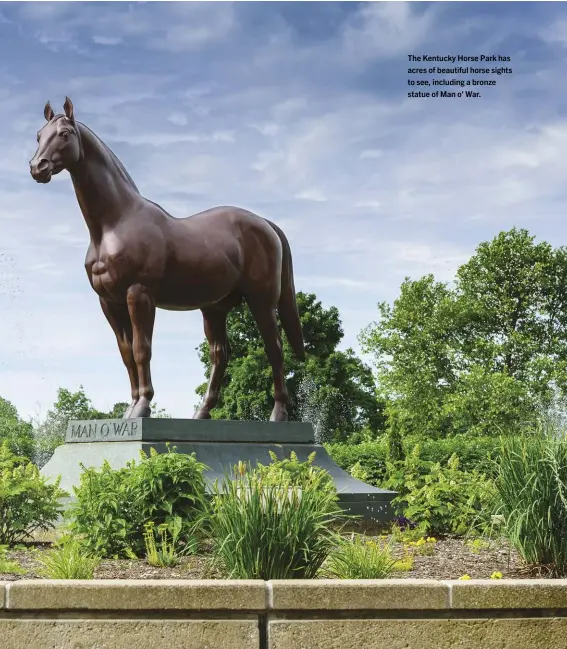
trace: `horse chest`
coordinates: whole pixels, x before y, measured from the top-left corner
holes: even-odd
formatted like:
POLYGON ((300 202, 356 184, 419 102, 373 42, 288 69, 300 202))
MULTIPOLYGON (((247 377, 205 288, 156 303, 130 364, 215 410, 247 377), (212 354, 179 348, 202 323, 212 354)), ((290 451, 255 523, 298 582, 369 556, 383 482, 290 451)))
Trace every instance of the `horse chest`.
POLYGON ((98 255, 93 255, 87 262, 86 267, 92 286, 96 293, 102 297, 115 299, 123 297, 131 282, 130 277, 132 273, 132 264, 130 260, 122 255, 118 254, 102 254, 98 255))

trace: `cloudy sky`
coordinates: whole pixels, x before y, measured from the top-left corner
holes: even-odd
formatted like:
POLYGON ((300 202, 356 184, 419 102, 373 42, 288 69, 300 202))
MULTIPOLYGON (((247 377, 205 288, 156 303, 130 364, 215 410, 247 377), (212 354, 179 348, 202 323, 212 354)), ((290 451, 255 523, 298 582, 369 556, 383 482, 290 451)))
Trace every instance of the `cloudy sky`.
MULTIPOLYGON (((567 94, 564 77, 567 60, 567 5, 560 3, 386 2, 248 3, 0 3, 0 395, 11 400, 25 417, 46 414, 60 385, 74 390, 81 384, 101 410, 129 397, 129 384, 111 332, 82 268, 89 238, 66 172, 47 185, 36 185, 27 171, 47 98, 60 113, 65 95, 72 97, 77 118, 97 132, 125 164, 142 193, 178 217, 221 204, 242 205, 282 225, 294 252, 297 289, 316 293, 326 306, 337 305, 343 320, 346 345, 356 346, 359 331, 377 316, 376 302, 394 299, 405 276, 417 278, 430 271, 447 281, 482 241, 516 225, 558 246, 567 243, 567 94), (498 77, 498 86, 484 90, 482 99, 407 99, 407 54, 500 54, 512 57, 512 75, 498 77)), ((203 338, 201 314, 159 312, 157 317, 152 370, 157 403, 179 417, 191 416, 196 400, 194 390, 204 375, 194 349, 203 338)))

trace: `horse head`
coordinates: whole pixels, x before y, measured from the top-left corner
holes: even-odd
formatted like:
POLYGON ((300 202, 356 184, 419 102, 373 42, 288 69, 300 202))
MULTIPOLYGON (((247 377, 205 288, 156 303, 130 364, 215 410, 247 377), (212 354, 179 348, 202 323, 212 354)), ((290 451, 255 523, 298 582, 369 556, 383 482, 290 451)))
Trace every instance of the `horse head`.
POLYGON ((64 104, 64 113, 56 116, 48 100, 44 109, 44 116, 47 122, 37 134, 38 148, 30 163, 30 172, 33 178, 39 183, 48 183, 53 175, 60 173, 64 169, 68 170, 80 161, 82 153, 80 133, 74 117, 74 111, 72 101, 67 97, 64 104))

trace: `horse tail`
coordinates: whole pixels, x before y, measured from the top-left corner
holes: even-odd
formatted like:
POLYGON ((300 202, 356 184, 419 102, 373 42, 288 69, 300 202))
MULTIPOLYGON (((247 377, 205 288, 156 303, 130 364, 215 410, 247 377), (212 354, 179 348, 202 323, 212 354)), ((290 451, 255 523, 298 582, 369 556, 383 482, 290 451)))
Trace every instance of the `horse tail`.
POLYGON ((304 360, 305 356, 304 341, 297 304, 293 272, 292 254, 288 240, 284 233, 278 226, 271 222, 267 221, 277 234, 281 240, 283 253, 282 258, 281 291, 278 306, 278 315, 283 329, 294 354, 300 360, 304 360))

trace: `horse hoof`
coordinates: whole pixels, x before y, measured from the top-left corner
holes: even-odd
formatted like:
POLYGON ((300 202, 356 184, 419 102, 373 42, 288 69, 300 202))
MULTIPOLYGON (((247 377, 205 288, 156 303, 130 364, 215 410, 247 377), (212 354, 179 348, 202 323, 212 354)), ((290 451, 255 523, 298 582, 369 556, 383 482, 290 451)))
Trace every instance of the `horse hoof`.
POLYGON ((151 417, 151 407, 148 405, 141 404, 138 402, 131 411, 128 418, 147 418, 151 417))
POLYGON ((270 416, 270 421, 280 422, 283 421, 288 421, 288 414, 286 408, 279 408, 275 407, 270 416))

